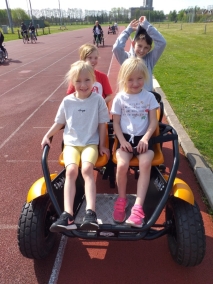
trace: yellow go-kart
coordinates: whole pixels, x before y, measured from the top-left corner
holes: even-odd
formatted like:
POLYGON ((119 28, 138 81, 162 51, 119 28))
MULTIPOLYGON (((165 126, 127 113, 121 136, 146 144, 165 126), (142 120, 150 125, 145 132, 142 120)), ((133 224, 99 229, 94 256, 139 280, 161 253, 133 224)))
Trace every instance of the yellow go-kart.
MULTIPOLYGON (((144 211, 146 215, 145 223, 142 228, 131 227, 126 224, 118 224, 113 221, 112 216, 114 202, 117 198, 117 194, 108 194, 107 192, 103 194, 97 194, 96 205, 96 212, 100 223, 98 231, 89 231, 81 230, 80 225, 82 222, 86 206, 84 194, 84 181, 81 174, 81 170, 79 167, 79 174, 76 183, 76 195, 74 205, 74 216, 77 229, 69 231, 60 232, 70 238, 75 238, 112 241, 117 240, 135 241, 136 240, 153 240, 165 235, 167 235, 169 249, 174 261, 183 266, 195 266, 201 263, 204 257, 206 244, 204 226, 201 214, 190 187, 182 180, 176 177, 179 164, 179 152, 178 137, 175 129, 168 125, 159 122, 159 125, 150 141, 153 143, 155 155, 152 164, 149 187, 147 193, 144 205, 144 211), (173 163, 170 170, 170 174, 166 175, 160 170, 159 165, 164 163, 161 144, 166 141, 172 141, 173 155, 173 163), (164 214, 164 222, 157 224, 160 214, 164 214)), ((36 259, 40 259, 44 258, 49 254, 53 247, 56 234, 49 231, 51 225, 63 211, 63 193, 65 178, 65 169, 63 163, 63 157, 61 154, 59 163, 62 165, 62 171, 58 174, 50 174, 48 164, 49 145, 44 146, 42 158, 42 166, 44 177, 42 177, 33 184, 29 190, 26 202, 23 207, 19 220, 18 227, 18 243, 21 253, 26 257, 36 259)), ((111 157, 109 162, 106 156, 99 157, 94 170, 96 170, 101 174, 103 179, 109 179, 109 187, 115 187, 115 175, 116 161, 115 152, 117 140, 114 136, 112 122, 107 125, 108 133, 106 139, 106 146, 108 146, 111 152, 111 157)), ((137 158, 133 157, 130 163, 130 168, 138 179, 139 173, 138 162, 137 158)), ((130 209, 133 205, 135 200, 135 194, 128 194, 129 205, 127 209, 127 219, 130 214, 130 209)))

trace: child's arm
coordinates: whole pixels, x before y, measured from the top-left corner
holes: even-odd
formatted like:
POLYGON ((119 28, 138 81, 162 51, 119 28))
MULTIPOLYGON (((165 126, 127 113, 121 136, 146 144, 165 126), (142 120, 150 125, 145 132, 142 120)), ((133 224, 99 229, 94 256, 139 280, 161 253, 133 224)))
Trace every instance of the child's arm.
POLYGON ((106 95, 105 100, 106 104, 108 104, 113 98, 113 94, 108 94, 110 95, 106 95))
POLYGON ((51 147, 50 137, 51 137, 59 131, 64 125, 65 124, 62 124, 54 123, 47 133, 44 136, 41 143, 41 148, 43 149, 46 144, 47 144, 51 147))
POLYGON ((158 123, 157 118, 157 113, 156 109, 154 109, 149 111, 149 120, 150 122, 147 130, 145 134, 141 140, 139 142, 137 148, 138 153, 143 153, 147 151, 148 149, 148 144, 149 140, 156 129, 158 123))
POLYGON ((105 147, 106 135, 106 124, 104 123, 100 123, 99 126, 99 152, 101 156, 105 153, 109 159, 110 156, 110 153, 108 148, 105 147))
POLYGON ((140 25, 145 29, 149 36, 153 39, 154 43, 154 48, 150 53, 153 59, 153 68, 154 66, 160 57, 164 50, 166 46, 166 41, 159 31, 150 24, 147 20, 145 16, 141 16, 139 19, 140 25))
POLYGON ((132 148, 131 144, 127 141, 126 140, 123 135, 120 125, 120 117, 122 116, 114 114, 113 115, 113 125, 114 131, 120 143, 120 147, 123 151, 128 152, 132 152, 132 148))
POLYGON ((112 51, 114 54, 118 62, 121 64, 129 57, 129 53, 125 51, 125 46, 128 39, 130 35, 133 31, 136 31, 138 26, 139 22, 138 20, 135 20, 131 21, 127 28, 120 34, 115 43, 113 46, 113 50, 112 51))

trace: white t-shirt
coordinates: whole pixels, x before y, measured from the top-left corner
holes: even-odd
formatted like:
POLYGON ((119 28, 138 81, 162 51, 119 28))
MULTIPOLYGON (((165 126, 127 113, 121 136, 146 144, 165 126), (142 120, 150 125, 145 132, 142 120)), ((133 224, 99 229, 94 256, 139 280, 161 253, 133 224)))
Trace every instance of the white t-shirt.
POLYGON ((136 94, 128 94, 124 92, 121 92, 116 95, 113 101, 111 111, 112 114, 116 114, 121 116, 120 124, 122 132, 128 134, 132 136, 140 136, 145 134, 148 128, 149 124, 149 114, 148 116, 150 110, 157 109, 159 105, 153 94, 143 89, 140 93, 136 94))
POLYGON ((60 105, 57 113, 55 119, 55 123, 65 124, 64 134, 63 135, 64 141, 64 145, 81 146, 85 146, 91 144, 99 145, 99 134, 98 127, 100 123, 105 123, 109 121, 109 116, 108 109, 106 105, 105 100, 100 96, 94 93, 92 93, 88 98, 84 99, 80 99, 75 97, 73 93, 65 97, 60 105))
POLYGON ((97 28, 96 26, 95 31, 98 36, 100 33, 100 31, 98 27, 97 28))

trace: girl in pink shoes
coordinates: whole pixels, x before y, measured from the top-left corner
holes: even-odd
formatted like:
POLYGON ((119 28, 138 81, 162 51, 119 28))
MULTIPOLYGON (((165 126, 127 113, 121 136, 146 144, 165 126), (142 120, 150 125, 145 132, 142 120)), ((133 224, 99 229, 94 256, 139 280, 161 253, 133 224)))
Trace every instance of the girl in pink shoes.
POLYGON ((130 161, 133 156, 133 149, 135 146, 137 150, 136 155, 139 161, 139 167, 140 173, 137 185, 137 194, 134 206, 132 207, 130 216, 125 222, 135 227, 142 227, 144 222, 145 215, 143 211, 143 206, 150 179, 151 164, 154 156, 153 148, 148 143, 157 126, 157 115, 156 111, 159 106, 154 95, 143 88, 145 83, 149 80, 149 76, 147 68, 143 61, 139 58, 132 57, 125 60, 121 67, 118 76, 119 92, 115 97, 112 104, 111 112, 113 115, 113 125, 115 133, 119 141, 119 147, 116 152, 117 166, 116 180, 118 189, 118 197, 114 205, 113 217, 114 221, 120 223, 124 222, 126 218, 126 214, 125 210, 128 205, 126 194, 127 176, 130 161))

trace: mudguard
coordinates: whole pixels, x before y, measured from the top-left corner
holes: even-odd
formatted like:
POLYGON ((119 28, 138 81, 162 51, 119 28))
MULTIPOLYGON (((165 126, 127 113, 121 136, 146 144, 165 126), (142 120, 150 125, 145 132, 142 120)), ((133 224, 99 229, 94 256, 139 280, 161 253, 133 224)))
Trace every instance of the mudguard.
MULTIPOLYGON (((38 197, 47 193, 46 184, 43 176, 42 178, 38 179, 30 188, 28 192, 27 199, 27 203, 31 202, 33 200, 38 197)), ((50 175, 51 180, 52 180, 57 177, 57 173, 55 173, 50 175)))
MULTIPOLYGON (((194 205, 194 197, 193 193, 191 189, 188 185, 187 183, 186 183, 182 180, 178 178, 175 178, 173 186, 173 189, 172 194, 176 197, 181 199, 193 205, 194 205)), ((168 176, 166 175, 164 175, 165 180, 168 180, 168 176)))

